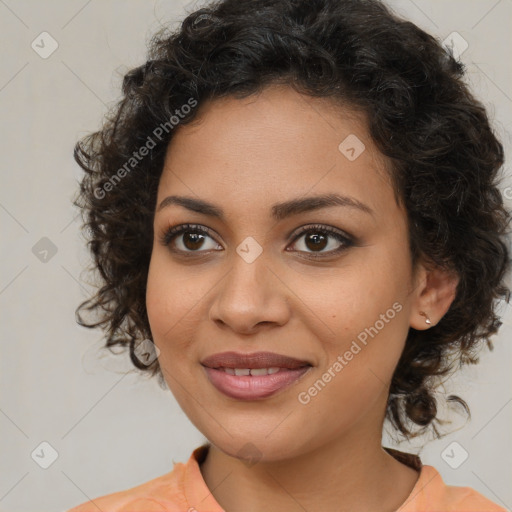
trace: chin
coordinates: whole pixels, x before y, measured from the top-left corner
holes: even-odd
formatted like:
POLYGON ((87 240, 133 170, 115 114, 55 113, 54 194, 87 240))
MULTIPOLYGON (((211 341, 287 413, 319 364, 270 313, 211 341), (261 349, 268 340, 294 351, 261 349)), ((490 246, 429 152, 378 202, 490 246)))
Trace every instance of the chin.
POLYGON ((285 432, 281 432, 280 435, 274 432, 269 436, 260 430, 230 435, 224 432, 221 433, 217 432, 211 436, 206 436, 211 443, 218 449, 227 455, 245 462, 248 468, 259 462, 273 462, 288 459, 299 455, 306 451, 302 449, 302 445, 307 445, 307 443, 299 443, 296 438, 285 432))

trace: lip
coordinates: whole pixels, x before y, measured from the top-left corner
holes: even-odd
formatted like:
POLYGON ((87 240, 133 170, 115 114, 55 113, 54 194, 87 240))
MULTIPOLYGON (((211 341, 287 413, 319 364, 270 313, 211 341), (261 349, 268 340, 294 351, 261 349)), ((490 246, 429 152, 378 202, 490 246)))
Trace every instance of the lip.
POLYGON ((262 376, 237 376, 231 375, 222 370, 204 367, 209 380, 216 389, 228 397, 243 400, 254 400, 263 399, 271 396, 282 390, 298 380, 313 367, 306 366, 291 370, 283 369, 276 373, 262 376))
POLYGON ((310 362, 271 352, 240 353, 234 352, 224 352, 211 355, 201 361, 202 365, 213 369, 220 368, 246 368, 250 369, 259 368, 267 368, 276 367, 290 369, 295 369, 307 366, 312 366, 310 362))
POLYGON ((269 397, 286 388, 298 380, 313 367, 309 362, 270 352, 260 352, 249 354, 230 352, 225 352, 212 355, 201 361, 207 376, 212 385, 219 391, 228 397, 241 400, 259 400, 269 397), (221 368, 253 369, 258 368, 276 368, 280 368, 278 372, 266 375, 246 376, 230 375, 221 368))

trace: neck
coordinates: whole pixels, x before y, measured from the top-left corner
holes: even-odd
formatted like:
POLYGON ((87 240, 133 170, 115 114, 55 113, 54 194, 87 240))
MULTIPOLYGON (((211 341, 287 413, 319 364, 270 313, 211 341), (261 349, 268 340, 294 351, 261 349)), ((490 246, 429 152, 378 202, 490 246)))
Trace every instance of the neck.
POLYGON ((312 510, 335 510, 339 512, 358 511, 387 512, 394 511, 406 501, 419 477, 418 472, 393 458, 381 447, 381 435, 369 435, 358 426, 341 438, 301 453, 290 459, 274 461, 260 461, 253 465, 248 465, 244 462, 223 452, 212 445, 201 467, 203 478, 216 500, 226 512, 245 511, 278 510, 285 512, 312 510))

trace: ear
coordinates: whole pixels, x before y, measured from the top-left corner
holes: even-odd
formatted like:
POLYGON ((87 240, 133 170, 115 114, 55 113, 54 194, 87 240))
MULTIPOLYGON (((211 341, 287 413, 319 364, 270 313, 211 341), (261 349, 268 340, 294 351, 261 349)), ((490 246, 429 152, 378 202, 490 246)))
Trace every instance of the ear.
POLYGON ((437 324, 447 312, 456 296, 457 286, 459 282, 459 277, 457 273, 435 266, 426 264, 423 262, 418 264, 415 275, 413 295, 411 303, 410 318, 410 326, 418 330, 422 330, 427 329, 437 324), (431 322, 430 324, 426 322, 427 317, 431 322))

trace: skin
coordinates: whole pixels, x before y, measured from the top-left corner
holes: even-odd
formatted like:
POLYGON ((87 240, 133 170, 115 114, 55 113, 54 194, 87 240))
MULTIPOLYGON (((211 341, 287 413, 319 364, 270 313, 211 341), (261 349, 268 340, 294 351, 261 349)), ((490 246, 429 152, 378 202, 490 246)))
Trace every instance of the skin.
MULTIPOLYGON (((273 85, 246 99, 225 98, 201 104, 198 121, 178 128, 169 146, 158 192, 154 226, 155 235, 147 285, 147 310, 154 341, 160 351, 159 362, 168 385, 187 416, 213 445, 200 470, 215 499, 227 512, 272 510, 293 511, 393 511, 406 501, 418 478, 418 473, 385 453, 380 442, 390 381, 410 328, 429 329, 419 311, 426 311, 434 325, 444 316, 455 296, 457 278, 422 263, 413 270, 408 243, 406 212, 397 204, 386 169, 387 163, 371 141, 363 116, 335 106, 330 100, 303 96, 289 87, 273 85), (209 355, 230 350, 242 352, 271 351, 312 362, 311 370, 291 386, 264 400, 244 401, 226 397, 211 385, 199 361, 209 355), (299 403, 298 394, 308 390, 350 347, 364 329, 374 325, 397 302, 403 307, 308 404, 299 403), (273 203, 334 192, 352 197, 371 208, 374 214, 338 205, 298 214, 278 221, 270 217, 273 203), (314 261, 315 247, 304 234, 295 240, 296 229, 311 224, 330 226, 354 237, 354 243, 341 252, 314 261), (161 201, 171 194, 203 199, 225 210, 225 221, 174 204, 158 210, 161 201), (167 247, 158 240, 168 227, 188 222, 212 229, 200 246, 181 234, 167 247), (337 147, 349 134, 355 134, 367 148, 352 162, 337 147), (262 247, 262 253, 249 265, 235 250, 249 235, 262 247), (257 464, 248 464, 239 452, 249 441, 259 452, 257 464), (171 251, 171 247, 187 251, 182 255, 171 251)), ((314 231, 329 238, 315 251, 326 254, 344 244, 319 230, 314 231)))

